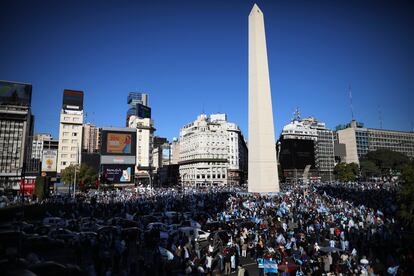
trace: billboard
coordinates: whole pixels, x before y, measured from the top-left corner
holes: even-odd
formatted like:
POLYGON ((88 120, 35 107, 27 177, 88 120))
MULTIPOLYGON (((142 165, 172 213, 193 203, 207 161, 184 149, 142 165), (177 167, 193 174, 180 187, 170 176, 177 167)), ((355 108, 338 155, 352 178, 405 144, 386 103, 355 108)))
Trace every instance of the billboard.
POLYGON ((127 156, 109 155, 102 155, 100 159, 100 163, 103 164, 135 164, 136 158, 135 156, 127 156))
POLYGON ((44 172, 56 172, 57 166, 57 150, 43 150, 42 164, 41 171, 44 172))
POLYGON ((142 104, 138 103, 137 102, 136 108, 137 116, 140 118, 151 118, 151 108, 142 104))
POLYGON ((24 84, 4 81, 0 81, 0 104, 8 104, 23 105, 30 106, 31 104, 32 89, 32 85, 28 84, 24 84))
POLYGON ((126 184, 133 183, 134 181, 134 165, 103 165, 102 170, 102 174, 107 183, 115 184, 113 183, 121 184, 126 184))
POLYGON ((282 139, 281 142, 280 157, 279 155, 281 167, 284 169, 304 169, 307 165, 311 165, 311 169, 315 167, 314 140, 289 139, 282 139))
POLYGON ((135 156, 136 150, 136 131, 109 130, 103 129, 102 132, 101 155, 107 155, 130 156, 135 156))
POLYGON ((83 93, 82 91, 78 91, 65 89, 64 92, 63 97, 63 101, 62 105, 64 109, 81 110, 83 110, 83 93))

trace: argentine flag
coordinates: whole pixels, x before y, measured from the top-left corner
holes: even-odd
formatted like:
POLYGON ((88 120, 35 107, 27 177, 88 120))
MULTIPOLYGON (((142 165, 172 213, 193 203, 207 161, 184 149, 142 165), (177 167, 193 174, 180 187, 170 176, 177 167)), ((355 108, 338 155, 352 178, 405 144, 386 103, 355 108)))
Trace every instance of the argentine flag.
POLYGON ((267 273, 276 273, 278 272, 278 268, 277 264, 275 260, 264 260, 264 272, 267 273))

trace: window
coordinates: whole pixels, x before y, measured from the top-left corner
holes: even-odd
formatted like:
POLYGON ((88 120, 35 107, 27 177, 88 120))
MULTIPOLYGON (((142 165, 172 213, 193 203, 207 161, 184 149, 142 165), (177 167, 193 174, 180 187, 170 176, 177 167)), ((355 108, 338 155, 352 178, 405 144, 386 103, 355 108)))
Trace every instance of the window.
POLYGON ((61 164, 61 165, 65 166, 67 162, 66 161, 62 161, 61 164))
POLYGON ((68 117, 64 117, 63 120, 65 121, 69 121, 71 119, 68 117))
POLYGON ((61 154, 61 158, 67 158, 68 155, 66 154, 61 154))
POLYGON ((63 151, 68 150, 68 146, 63 146, 62 149, 63 151))
POLYGON ((77 140, 76 139, 72 139, 71 143, 72 141, 72 144, 76 144, 77 140))
POLYGON ((69 133, 67 132, 63 132, 63 136, 65 137, 69 135, 69 133))
POLYGON ((68 139, 64 139, 63 138, 62 143, 68 143, 69 140, 68 139))
POLYGON ((72 136, 77 136, 77 133, 72 133, 72 136))
POLYGON ((71 154, 70 156, 71 158, 75 158, 76 156, 76 154, 71 154))

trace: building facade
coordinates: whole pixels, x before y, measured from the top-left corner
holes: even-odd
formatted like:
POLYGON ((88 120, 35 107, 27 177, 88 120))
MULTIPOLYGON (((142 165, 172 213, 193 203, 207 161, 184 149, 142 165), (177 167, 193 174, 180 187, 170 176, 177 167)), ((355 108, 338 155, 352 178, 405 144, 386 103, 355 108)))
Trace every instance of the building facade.
POLYGON ((34 125, 34 117, 31 113, 31 107, 32 85, 23 83, 0 81, 0 88, 2 92, 0 96, 0 188, 18 191, 20 183, 26 172, 26 166, 31 157, 31 143, 34 125))
POLYGON ((140 118, 134 115, 129 117, 128 127, 136 129, 137 137, 136 148, 136 156, 135 177, 138 183, 145 183, 152 184, 152 172, 153 170, 152 165, 153 161, 152 158, 153 146, 154 132, 155 130, 154 125, 154 121, 149 118, 140 118))
POLYGON ((148 95, 147 93, 137 92, 130 92, 127 97, 127 101, 129 108, 127 112, 126 120, 127 128, 129 124, 129 120, 130 116, 138 116, 139 118, 138 114, 137 105, 149 106, 148 105, 148 95))
POLYGON ((294 119, 288 124, 284 126, 279 143, 279 158, 281 165, 286 177, 295 177, 295 179, 302 177, 304 170, 308 165, 310 169, 310 176, 325 181, 333 181, 333 170, 335 165, 334 144, 334 135, 332 130, 328 129, 324 123, 319 121, 312 117, 301 119, 297 110, 294 119))
POLYGON ((98 128, 93 124, 88 123, 83 125, 83 133, 82 146, 82 150, 83 152, 92 153, 98 153, 100 150, 100 128, 98 128))
POLYGON ((195 121, 185 126, 180 130, 179 147, 179 171, 182 183, 189 186, 206 185, 235 185, 245 181, 247 166, 247 148, 243 137, 240 130, 236 124, 228 122, 225 114, 213 114, 209 117, 202 113, 195 121))
POLYGON ((59 137, 59 145, 57 167, 57 173, 60 173, 64 169, 70 165, 81 164, 81 156, 83 125, 83 91, 64 90, 62 108, 60 114, 59 137))
POLYGON ((363 123, 356 122, 354 119, 350 124, 338 126, 336 132, 338 144, 345 144, 345 149, 344 162, 349 163, 355 163, 359 164, 359 159, 371 151, 374 151, 380 149, 386 149, 402 153, 406 155, 410 158, 414 158, 414 132, 409 132, 389 130, 369 128, 364 127, 363 123))
POLYGON ((36 159, 42 159, 44 146, 44 141, 48 141, 52 140, 52 138, 51 134, 35 134, 33 135, 32 146, 32 153, 31 158, 36 159))

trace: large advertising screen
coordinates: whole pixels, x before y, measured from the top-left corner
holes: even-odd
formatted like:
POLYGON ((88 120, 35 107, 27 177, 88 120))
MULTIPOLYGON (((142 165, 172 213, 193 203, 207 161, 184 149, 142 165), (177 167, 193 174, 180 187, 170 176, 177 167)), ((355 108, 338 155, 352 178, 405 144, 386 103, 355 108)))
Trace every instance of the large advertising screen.
POLYGON ((57 162, 57 150, 43 150, 42 164, 41 171, 44 172, 56 172, 57 162))
POLYGON ((280 159, 280 163, 283 169, 304 169, 307 165, 311 165, 311 169, 315 167, 314 145, 314 141, 310 140, 290 139, 281 140, 280 159))
POLYGON ((102 173, 104 178, 107 183, 116 184, 126 184, 133 183, 134 181, 134 165, 103 165, 102 169, 102 173))
POLYGON ((102 134, 101 155, 108 155, 131 156, 135 156, 136 150, 136 132, 124 131, 120 131, 102 130, 102 134))
POLYGON ((64 91, 63 98, 63 107, 64 109, 83 110, 83 93, 82 91, 78 91, 65 89, 64 91))
POLYGON ((6 104, 25 105, 30 106, 31 102, 32 90, 32 85, 28 84, 23 84, 11 82, 4 81, 0 81, 0 104, 6 104))
POLYGON ((136 106, 137 112, 137 116, 140 118, 151 118, 151 108, 142 104, 139 104, 139 102, 136 106))

